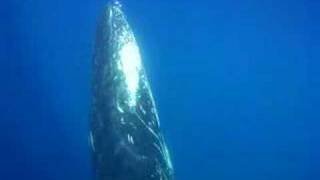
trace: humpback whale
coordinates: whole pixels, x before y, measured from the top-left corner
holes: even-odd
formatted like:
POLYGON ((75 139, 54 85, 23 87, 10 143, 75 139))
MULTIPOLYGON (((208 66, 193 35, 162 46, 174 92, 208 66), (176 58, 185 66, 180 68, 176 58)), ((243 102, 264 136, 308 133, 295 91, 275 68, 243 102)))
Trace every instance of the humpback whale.
POLYGON ((117 1, 112 1, 107 5, 97 26, 95 50, 93 64, 92 97, 92 103, 90 119, 90 139, 95 178, 98 180, 173 180, 173 169, 168 150, 161 132, 157 111, 150 87, 143 65, 136 40, 122 10, 122 5, 117 1))

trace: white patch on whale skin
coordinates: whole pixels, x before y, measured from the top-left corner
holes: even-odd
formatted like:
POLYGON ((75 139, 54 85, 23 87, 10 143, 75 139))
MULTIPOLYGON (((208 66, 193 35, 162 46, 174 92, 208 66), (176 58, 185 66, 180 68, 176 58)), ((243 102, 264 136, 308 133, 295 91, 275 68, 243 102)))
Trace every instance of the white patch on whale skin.
POLYGON ((95 153, 94 139, 91 131, 89 135, 89 141, 92 149, 95 153))
POLYGON ((133 138, 129 133, 128 136, 128 142, 132 144, 134 144, 134 142, 133 138))

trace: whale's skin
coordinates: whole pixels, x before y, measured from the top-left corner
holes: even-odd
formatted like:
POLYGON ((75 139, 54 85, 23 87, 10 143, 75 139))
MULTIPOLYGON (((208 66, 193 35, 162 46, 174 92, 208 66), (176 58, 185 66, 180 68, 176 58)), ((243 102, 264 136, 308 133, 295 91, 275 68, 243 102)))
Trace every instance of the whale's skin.
POLYGON ((149 84, 142 64, 138 46, 133 33, 122 10, 121 4, 117 1, 111 1, 106 7, 97 28, 96 44, 93 68, 92 93, 92 110, 90 123, 91 127, 90 132, 90 140, 92 149, 95 179, 98 180, 173 180, 173 170, 167 147, 160 129, 159 119, 149 84))

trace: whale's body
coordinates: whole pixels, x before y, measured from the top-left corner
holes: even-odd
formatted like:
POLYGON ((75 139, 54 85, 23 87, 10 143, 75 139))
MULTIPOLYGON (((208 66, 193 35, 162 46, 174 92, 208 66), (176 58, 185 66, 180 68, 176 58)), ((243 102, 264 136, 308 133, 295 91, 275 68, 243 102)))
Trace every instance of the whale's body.
POLYGON ((173 180, 173 170, 167 148, 160 130, 158 115, 147 78, 143 68, 139 51, 133 32, 129 26, 118 2, 114 1, 108 5, 100 22, 97 31, 96 46, 93 69, 93 93, 90 138, 92 147, 95 175, 97 180, 173 180))

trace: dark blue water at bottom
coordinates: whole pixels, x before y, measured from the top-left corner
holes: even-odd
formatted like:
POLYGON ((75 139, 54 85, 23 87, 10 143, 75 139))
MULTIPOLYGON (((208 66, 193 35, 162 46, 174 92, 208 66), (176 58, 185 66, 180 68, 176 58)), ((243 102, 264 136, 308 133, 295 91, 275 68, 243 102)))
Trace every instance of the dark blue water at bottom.
MULTIPOLYGON (((125 11, 137 37, 159 111, 161 123, 170 151, 178 180, 216 179, 223 180, 239 179, 252 180, 260 179, 271 180, 320 180, 320 110, 320 68, 319 40, 320 24, 318 24, 320 3, 312 0, 277 1, 273 0, 266 2, 249 0, 241 1, 171 1, 167 0, 141 1, 125 0, 124 5, 125 11)), ((93 55, 96 23, 106 1, 84 1, 5 0, 0 2, 0 146, 0 179, 7 180, 23 179, 42 180, 92 180, 92 171, 88 141, 88 118, 90 103, 91 63, 93 55)))

